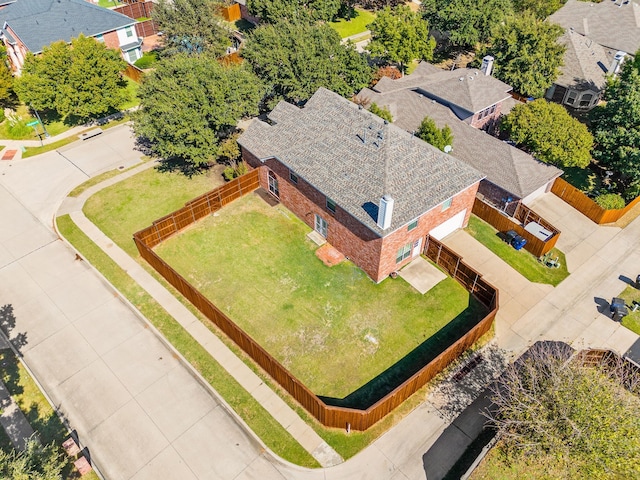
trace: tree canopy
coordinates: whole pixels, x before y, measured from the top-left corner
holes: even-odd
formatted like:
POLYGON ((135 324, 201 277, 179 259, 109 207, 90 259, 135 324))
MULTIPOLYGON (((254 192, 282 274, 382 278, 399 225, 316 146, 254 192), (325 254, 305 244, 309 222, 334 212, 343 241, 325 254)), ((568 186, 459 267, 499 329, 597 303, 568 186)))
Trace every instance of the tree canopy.
POLYGON ((158 24, 163 32, 163 37, 168 53, 176 53, 180 52, 194 54, 206 52, 218 57, 225 54, 227 47, 231 45, 229 28, 225 27, 217 10, 221 3, 213 0, 160 0, 155 5, 151 16, 158 24))
POLYGON ((133 115, 135 133, 149 141, 152 153, 166 160, 183 162, 191 166, 200 166, 211 162, 217 157, 219 141, 233 129, 243 116, 258 114, 258 106, 264 92, 261 82, 245 65, 224 67, 217 61, 206 56, 190 56, 179 54, 160 61, 156 69, 146 77, 139 90, 140 108, 133 115))
POLYGON ((372 55, 398 63, 402 71, 407 64, 416 59, 431 60, 436 44, 435 39, 429 35, 429 25, 418 13, 414 12, 407 6, 401 5, 392 9, 387 7, 380 11, 374 21, 368 26, 371 32, 371 41, 367 47, 372 55))
POLYGON ((281 98, 297 104, 311 97, 319 87, 325 87, 347 98, 370 83, 372 72, 365 58, 357 53, 353 47, 342 45, 339 36, 329 25, 295 24, 288 22, 281 22, 275 25, 264 25, 255 29, 249 37, 243 50, 243 56, 251 65, 254 72, 266 83, 271 106, 281 98))
POLYGON ((376 115, 390 123, 392 123, 393 119, 392 115, 390 111, 387 106, 379 107, 375 102, 370 105, 369 110, 372 113, 376 115))
POLYGON ((638 386, 637 374, 624 369, 620 360, 607 368, 585 366, 576 358, 568 358, 571 354, 559 346, 537 343, 514 364, 508 367, 495 386, 491 398, 496 407, 487 413, 491 422, 498 430, 501 441, 500 446, 510 465, 526 464, 541 465, 551 474, 548 478, 587 478, 591 479, 620 478, 640 478, 640 430, 637 425, 640 414, 640 397, 624 389, 623 384, 638 386))
POLYGON ((307 0, 302 2, 295 0, 248 0, 247 7, 252 14, 258 16, 262 22, 271 23, 277 23, 282 20, 287 20, 292 22, 327 21, 333 20, 344 7, 342 0, 307 0))
POLYGON ((16 80, 14 88, 21 101, 39 110, 44 109, 56 111, 63 118, 74 117, 84 119, 106 113, 111 109, 117 109, 127 98, 126 84, 120 73, 126 64, 117 51, 108 48, 102 43, 92 38, 81 35, 71 41, 71 46, 61 41, 44 48, 42 53, 37 56, 30 54, 26 57, 21 76, 16 80))
POLYGON ((438 128, 434 120, 429 117, 425 117, 422 122, 416 134, 419 138, 441 150, 444 151, 446 146, 453 146, 453 135, 450 128, 447 124, 441 129, 438 128))
POLYGON ((59 480, 63 478, 62 471, 66 463, 66 459, 61 456, 57 448, 54 444, 42 446, 35 440, 30 440, 27 445, 24 451, 20 452, 14 451, 6 452, 0 448, 0 477, 4 480, 59 480))
POLYGON ((595 146, 593 152, 593 158, 601 165, 619 173, 625 188, 640 183, 640 67, 637 63, 626 61, 618 77, 610 81, 605 90, 604 98, 607 102, 602 106, 596 107, 592 113, 592 128, 595 139, 595 146))
POLYGON ((423 15, 431 27, 447 35, 448 39, 454 46, 473 47, 479 42, 487 42, 491 35, 491 30, 506 18, 513 10, 511 0, 423 0, 422 5, 423 15))
POLYGON ((537 98, 541 97, 559 75, 559 67, 563 65, 563 57, 566 47, 556 43, 564 31, 559 25, 536 19, 530 11, 520 15, 509 16, 505 21, 494 28, 492 34, 491 45, 485 49, 484 54, 490 54, 495 58, 494 69, 494 75, 513 87, 515 91, 524 95, 537 98))
POLYGON ((566 0, 513 0, 514 10, 519 13, 522 13, 528 10, 534 14, 539 19, 543 20, 561 8, 566 2, 566 0))
POLYGON ((523 146, 541 161, 563 167, 585 167, 591 162, 591 149, 593 145, 593 137, 585 125, 571 116, 563 106, 555 103, 550 103, 543 99, 539 99, 532 102, 515 106, 511 112, 503 119, 501 127, 516 143, 523 146))

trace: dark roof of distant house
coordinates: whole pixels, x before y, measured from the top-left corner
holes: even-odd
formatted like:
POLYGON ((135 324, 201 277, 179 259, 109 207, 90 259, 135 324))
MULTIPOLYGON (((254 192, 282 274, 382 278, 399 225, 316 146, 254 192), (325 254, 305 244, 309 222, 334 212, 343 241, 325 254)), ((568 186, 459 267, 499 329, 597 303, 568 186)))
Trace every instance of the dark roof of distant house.
POLYGON ((484 178, 479 172, 392 124, 385 125, 382 119, 331 91, 320 88, 302 109, 281 101, 269 115, 272 125, 255 119, 238 140, 242 146, 263 161, 274 157, 332 200, 347 212, 380 236, 387 235, 484 178), (383 231, 376 224, 377 205, 384 193, 389 193, 395 202, 390 230, 383 231), (387 192, 384 191, 385 162, 388 168, 387 192), (384 139, 378 140, 378 132, 382 132, 384 139))
POLYGON ((554 83, 579 90, 588 90, 599 91, 605 88, 607 73, 616 52, 602 46, 593 40, 570 29, 558 41, 567 47, 564 57, 564 64, 561 68, 561 74, 554 83))
POLYGON ((373 88, 376 92, 385 93, 411 88, 418 89, 430 97, 436 97, 447 103, 469 112, 463 119, 492 106, 510 97, 509 93, 513 88, 492 76, 488 76, 476 69, 464 68, 453 70, 444 70, 426 62, 422 62, 412 74, 395 80, 384 76, 373 88))
POLYGON ((7 24, 31 52, 38 53, 45 47, 56 41, 70 42, 74 38, 82 34, 86 36, 93 36, 115 30, 126 26, 135 24, 135 20, 114 11, 94 5, 85 0, 18 0, 0 10, 0 19, 4 28, 7 24))
POLYGON ((453 149, 450 155, 473 167, 485 175, 486 180, 520 198, 524 198, 562 173, 558 168, 538 161, 530 155, 460 120, 446 107, 426 97, 416 89, 409 88, 382 94, 364 88, 357 96, 376 103, 380 106, 387 106, 393 116, 395 125, 410 132, 417 131, 422 120, 427 116, 434 120, 439 129, 449 124, 453 135, 453 149))
POLYGON ((549 17, 549 21, 560 25, 567 30, 572 28, 577 32, 588 37, 603 46, 633 54, 640 48, 640 6, 636 0, 604 0, 600 3, 596 3, 574 0, 567 0, 565 5, 549 17))

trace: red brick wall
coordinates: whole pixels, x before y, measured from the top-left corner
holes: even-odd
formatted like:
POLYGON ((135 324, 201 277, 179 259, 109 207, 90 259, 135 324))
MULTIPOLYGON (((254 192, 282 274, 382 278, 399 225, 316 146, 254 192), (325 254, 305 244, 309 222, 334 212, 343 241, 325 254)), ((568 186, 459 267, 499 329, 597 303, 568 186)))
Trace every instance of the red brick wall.
POLYGON ((109 48, 114 49, 119 51, 120 44, 119 41, 118 36, 115 30, 114 31, 108 32, 103 34, 103 38, 105 45, 109 48))
POLYGON ((335 215, 326 209, 326 196, 299 177, 297 185, 290 182, 289 169, 273 158, 263 163, 243 148, 242 152, 244 160, 252 167, 260 169, 260 182, 262 187, 268 190, 268 170, 273 171, 277 178, 281 203, 313 229, 315 225, 315 214, 319 215, 327 221, 328 225, 327 241, 368 274, 374 281, 379 282, 411 260, 411 256, 401 263, 396 265, 396 255, 399 248, 408 243, 425 237, 431 229, 463 210, 467 207, 467 213, 464 224, 468 222, 478 186, 478 182, 454 197, 451 207, 444 211, 438 206, 422 215, 418 220, 418 226, 409 232, 406 225, 383 239, 337 205, 335 215))
POLYGON ((502 103, 498 103, 495 110, 493 114, 486 116, 482 118, 479 118, 481 112, 475 113, 470 122, 471 126, 481 129, 487 124, 491 122, 495 122, 499 119, 501 111, 502 103))

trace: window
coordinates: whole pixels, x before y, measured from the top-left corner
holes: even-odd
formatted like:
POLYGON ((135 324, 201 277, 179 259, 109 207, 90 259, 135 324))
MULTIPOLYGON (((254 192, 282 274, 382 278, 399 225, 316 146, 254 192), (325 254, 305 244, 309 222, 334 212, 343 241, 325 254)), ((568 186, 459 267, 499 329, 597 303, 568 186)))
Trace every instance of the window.
POLYGON ((593 98, 593 94, 589 93, 588 93, 581 95, 579 106, 584 107, 589 106, 593 98))
POLYGON ((95 40, 99 42, 104 42, 104 38, 102 34, 99 34, 94 36, 95 40))
POLYGON ((442 209, 440 210, 444 211, 451 207, 452 203, 452 197, 448 199, 442 204, 442 209))
POLYGON ((408 224, 407 231, 410 231, 416 228, 418 224, 418 219, 416 219, 408 224))
POLYGON ((315 214, 315 228, 314 226, 315 231, 319 233, 322 237, 327 238, 328 230, 328 223, 321 217, 319 215, 315 214))
POLYGON ((131 50, 126 53, 129 63, 133 63, 138 60, 137 50, 131 50))
POLYGON ((290 179, 292 183, 297 184, 298 182, 298 177, 294 172, 290 170, 290 179))
POLYGON ((127 38, 129 38, 133 36, 133 28, 131 26, 127 26, 126 28, 125 26, 125 33, 127 38))
POLYGON ((278 180, 274 173, 271 171, 269 171, 268 176, 268 184, 269 190, 275 197, 279 198, 279 191, 278 180))
POLYGON ((566 99, 565 103, 572 105, 574 104, 577 98, 577 92, 573 91, 569 91, 569 93, 566 99))
POLYGON ((489 113, 490 114, 491 114, 495 113, 496 109, 496 105, 494 105, 490 108, 489 113))
POLYGON ((400 263, 404 260, 409 257, 412 248, 413 242, 409 242, 398 250, 396 258, 396 263, 400 263))
POLYGON ((335 214, 336 209, 336 205, 334 201, 327 197, 326 200, 326 207, 330 212, 335 214))

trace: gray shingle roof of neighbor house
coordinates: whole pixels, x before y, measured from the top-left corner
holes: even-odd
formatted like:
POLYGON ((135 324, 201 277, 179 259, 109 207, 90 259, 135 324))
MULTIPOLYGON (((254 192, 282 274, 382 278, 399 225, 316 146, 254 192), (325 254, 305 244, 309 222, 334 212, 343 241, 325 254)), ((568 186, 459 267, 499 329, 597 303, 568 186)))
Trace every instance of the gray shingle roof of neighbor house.
POLYGON ((467 112, 467 115, 460 115, 461 112, 455 112, 463 119, 492 106, 510 97, 509 93, 512 87, 494 77, 485 75, 477 69, 464 68, 453 70, 444 70, 426 62, 422 62, 410 75, 394 80, 384 76, 373 88, 376 92, 385 93, 411 88, 421 90, 425 94, 447 104, 454 105, 467 112))
POLYGON ((365 88, 357 95, 362 99, 367 99, 381 106, 387 106, 393 116, 395 125, 410 132, 417 131, 422 120, 428 115, 441 128, 448 124, 453 134, 453 150, 450 155, 477 169, 485 176, 486 180, 520 198, 524 198, 553 179, 562 174, 562 170, 537 160, 528 154, 458 119, 448 107, 441 105, 414 89, 410 88, 381 94, 365 88))
POLYGON ((333 92, 320 88, 302 109, 281 101, 269 115, 272 125, 255 119, 238 140, 241 146, 263 161, 274 157, 332 200, 347 212, 380 236, 385 236, 484 178, 479 172, 392 124, 385 125, 383 120, 333 92), (384 231, 376 225, 377 206, 384 193, 390 194, 395 201, 391 227, 384 231), (385 193, 385 162, 388 168, 387 189, 385 193), (378 140, 378 132, 382 132, 383 140, 378 140))
POLYGON ((570 28, 558 41, 567 47, 564 57, 564 64, 561 68, 561 74, 554 83, 567 87, 583 90, 590 89, 596 91, 604 89, 606 82, 606 75, 616 52, 606 48, 591 39, 580 34, 570 28))
POLYGON ((78 37, 81 33, 87 36, 93 36, 115 30, 136 23, 133 19, 119 13, 92 4, 85 0, 18 0, 0 10, 0 20, 4 29, 7 24, 31 52, 38 53, 45 47, 53 42, 60 41, 70 42, 72 38, 78 37))
POLYGON ((600 3, 594 3, 576 0, 568 0, 564 6, 549 17, 549 21, 560 25, 567 30, 572 28, 577 32, 588 37, 603 46, 633 54, 640 48, 640 4, 635 0, 604 0, 600 3))

